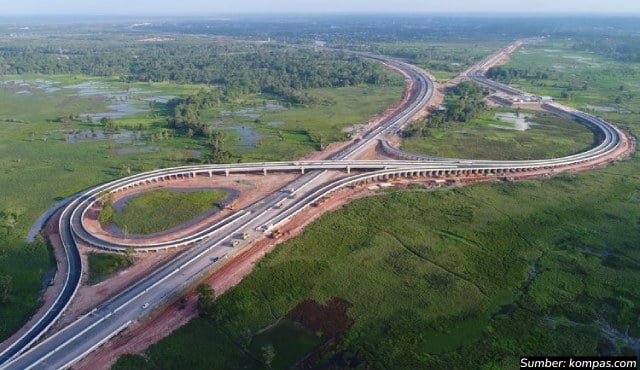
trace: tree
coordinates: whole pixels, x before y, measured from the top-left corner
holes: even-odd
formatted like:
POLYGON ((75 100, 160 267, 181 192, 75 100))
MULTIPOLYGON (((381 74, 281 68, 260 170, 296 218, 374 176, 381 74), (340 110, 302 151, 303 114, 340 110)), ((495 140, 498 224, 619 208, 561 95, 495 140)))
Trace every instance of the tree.
POLYGON ((20 217, 25 211, 21 208, 10 208, 10 209, 0 212, 0 227, 4 227, 7 233, 11 232, 17 224, 20 217))
POLYGON ((8 303, 11 299, 12 283, 12 277, 9 275, 0 275, 0 304, 4 304, 8 303))
POLYGON ((114 120, 112 118, 108 117, 102 117, 100 120, 101 125, 103 126, 105 130, 115 130, 117 127, 114 120))
POLYGON ((482 87, 473 82, 465 81, 454 87, 449 91, 454 97, 447 103, 446 120, 451 121, 466 122, 475 117, 477 114, 487 106, 484 102, 484 91, 482 87))
POLYGON ((132 265, 135 260, 135 250, 132 246, 128 246, 125 252, 125 253, 127 261, 132 265))
POLYGON ((211 286, 207 284, 201 283, 196 288, 196 293, 198 297, 198 301, 197 305, 201 316, 208 316, 212 311, 214 306, 215 298, 215 292, 211 286))
POLYGON ((115 211, 113 207, 113 198, 112 194, 108 192, 102 196, 103 200, 103 207, 99 214, 98 218, 101 225, 106 226, 110 225, 113 221, 114 215, 115 215, 115 211))
POLYGON ((207 156, 208 161, 211 163, 224 163, 228 161, 231 157, 231 153, 226 149, 226 145, 228 138, 228 134, 221 131, 214 130, 209 132, 209 144, 211 151, 207 156))
POLYGON ((251 330, 247 329, 240 332, 240 343, 244 348, 248 348, 253 338, 253 334, 251 330))
POLYGON ((273 361, 276 355, 274 346, 271 343, 262 347, 261 346, 262 353, 262 357, 265 364, 270 368, 271 368, 271 364, 273 361))
POLYGON ((126 176, 131 175, 131 166, 128 164, 123 163, 121 166, 120 171, 120 175, 122 176, 126 176))

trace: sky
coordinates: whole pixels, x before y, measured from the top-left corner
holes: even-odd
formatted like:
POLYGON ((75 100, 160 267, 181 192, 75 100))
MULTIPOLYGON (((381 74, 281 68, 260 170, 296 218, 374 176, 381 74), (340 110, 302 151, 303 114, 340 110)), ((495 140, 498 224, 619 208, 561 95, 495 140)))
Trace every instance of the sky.
POLYGON ((295 0, 111 0, 0 0, 1 15, 188 15, 209 15, 239 13, 351 13, 357 12, 376 13, 448 13, 452 12, 471 13, 593 13, 640 14, 640 0, 634 0, 416 0, 325 0, 319 1, 295 0))

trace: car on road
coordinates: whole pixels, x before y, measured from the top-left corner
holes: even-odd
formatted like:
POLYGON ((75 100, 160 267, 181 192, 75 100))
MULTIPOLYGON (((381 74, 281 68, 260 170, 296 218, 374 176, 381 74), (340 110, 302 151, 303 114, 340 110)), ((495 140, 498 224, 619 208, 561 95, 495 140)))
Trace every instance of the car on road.
POLYGON ((145 309, 149 307, 149 303, 147 303, 149 302, 145 303, 142 305, 142 309, 145 309))

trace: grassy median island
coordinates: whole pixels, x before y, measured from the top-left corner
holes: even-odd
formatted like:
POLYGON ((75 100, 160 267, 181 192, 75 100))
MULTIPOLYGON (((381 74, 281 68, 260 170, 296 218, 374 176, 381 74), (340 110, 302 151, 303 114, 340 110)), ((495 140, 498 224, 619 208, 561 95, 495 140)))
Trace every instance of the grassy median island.
POLYGON ((478 117, 466 122, 449 122, 438 128, 430 128, 425 137, 411 137, 403 140, 403 150, 421 154, 445 157, 479 159, 510 160, 543 159, 566 156, 583 151, 594 144, 594 134, 590 129, 576 121, 558 117, 548 112, 520 111, 509 109, 492 109, 482 112, 478 117))
POLYGON ((225 200, 230 194, 219 190, 179 191, 164 189, 160 189, 143 193, 127 200, 119 212, 114 212, 112 219, 113 224, 126 234, 141 234, 145 235, 160 232, 185 223, 218 207, 221 201, 225 200))
MULTIPOLYGON (((618 163, 601 170, 577 175, 562 175, 552 180, 474 185, 458 189, 430 192, 422 190, 396 191, 347 204, 343 209, 325 215, 305 230, 302 235, 283 244, 261 261, 251 275, 218 299, 211 318, 199 318, 147 350, 150 364, 182 364, 193 369, 237 367, 252 363, 248 368, 264 368, 260 361, 251 360, 238 349, 262 330, 284 316, 307 298, 323 304, 334 296, 352 304, 346 314, 355 321, 334 352, 324 353, 315 366, 351 366, 401 368, 514 368, 522 354, 541 355, 583 355, 632 353, 633 339, 640 337, 637 321, 640 310, 640 241, 638 194, 640 190, 639 164, 636 160, 618 163), (628 328, 631 341, 623 335, 628 328)), ((127 359, 117 365, 126 369, 127 359)))
POLYGON ((94 285, 110 277, 111 275, 132 265, 133 261, 133 257, 128 255, 109 253, 88 253, 89 276, 88 285, 94 285))

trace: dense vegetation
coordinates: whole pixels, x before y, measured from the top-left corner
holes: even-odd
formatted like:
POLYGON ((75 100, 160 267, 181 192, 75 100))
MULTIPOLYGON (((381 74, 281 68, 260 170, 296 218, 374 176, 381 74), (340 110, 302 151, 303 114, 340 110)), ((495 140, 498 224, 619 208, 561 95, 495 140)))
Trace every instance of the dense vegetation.
POLYGON ((172 227, 180 225, 217 208, 230 195, 225 191, 209 190, 180 192, 162 189, 142 193, 128 200, 122 210, 113 216, 113 222, 124 234, 150 234, 166 230, 172 227))
POLYGON ((448 90, 449 98, 446 103, 446 109, 445 120, 450 121, 465 122, 473 118, 487 106, 484 100, 485 95, 483 87, 474 82, 466 81, 448 90))
POLYGON ((441 83, 455 76, 487 55, 500 48, 506 42, 499 39, 481 41, 464 39, 446 42, 438 41, 431 42, 417 41, 367 43, 363 45, 354 45, 354 47, 380 54, 387 55, 402 59, 421 67, 428 71, 441 83))
POLYGON ((203 90, 183 98, 175 98, 169 101, 167 104, 169 110, 168 125, 170 128, 187 131, 189 136, 197 135, 202 136, 208 133, 207 126, 203 120, 201 114, 202 110, 220 103, 220 97, 215 90, 203 90))
POLYGON ((305 49, 284 48, 279 46, 207 42, 192 38, 175 41, 136 43, 131 40, 128 44, 98 43, 76 40, 64 42, 30 45, 17 44, 0 46, 0 74, 81 74, 93 76, 120 76, 125 81, 168 81, 178 83, 207 84, 218 85, 222 88, 216 99, 230 100, 250 93, 266 93, 280 96, 294 104, 309 102, 311 98, 302 90, 311 88, 352 86, 364 83, 386 85, 390 83, 389 72, 378 63, 361 59, 353 54, 305 49))
POLYGON ((429 136, 432 129, 441 128, 450 122, 467 122, 475 117, 487 107, 484 101, 485 93, 483 88, 475 82, 465 81, 447 90, 447 98, 445 102, 445 109, 432 112, 422 121, 417 121, 408 126, 402 133, 402 137, 415 137, 413 136, 425 137, 429 136))
POLYGON ((637 37, 622 36, 624 37, 612 37, 585 39, 581 39, 576 41, 573 47, 576 50, 592 52, 621 62, 640 62, 640 46, 637 37))
POLYGON ((512 40, 517 38, 549 35, 557 37, 575 37, 579 35, 587 37, 601 37, 605 35, 613 37, 639 35, 636 16, 609 17, 567 16, 548 17, 506 16, 485 17, 452 15, 397 14, 359 15, 348 15, 317 15, 310 21, 308 17, 291 16, 271 17, 247 16, 238 15, 230 18, 234 21, 205 19, 163 20, 135 28, 141 32, 159 32, 213 35, 234 35, 252 40, 262 41, 270 39, 283 40, 293 43, 308 43, 312 40, 326 41, 329 45, 352 47, 372 43, 382 43, 394 44, 406 42, 434 43, 466 41, 481 42, 481 43, 512 40))
POLYGON ((510 67, 499 66, 495 66, 488 69, 486 76, 491 79, 508 84, 515 80, 519 78, 533 80, 537 80, 548 79, 549 77, 548 73, 543 72, 539 71, 534 74, 528 70, 517 69, 510 67))

